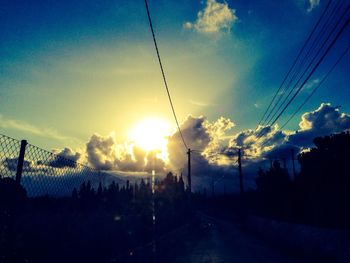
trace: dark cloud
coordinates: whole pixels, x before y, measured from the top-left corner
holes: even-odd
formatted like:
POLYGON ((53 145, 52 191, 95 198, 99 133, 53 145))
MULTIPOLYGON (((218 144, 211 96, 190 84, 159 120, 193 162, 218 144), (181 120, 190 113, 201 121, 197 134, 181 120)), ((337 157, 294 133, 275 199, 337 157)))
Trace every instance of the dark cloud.
POLYGON ((58 152, 59 151, 54 151, 54 152, 56 155, 53 160, 48 163, 50 166, 58 168, 70 167, 74 168, 77 167, 77 163, 81 157, 81 153, 77 152, 75 152, 69 148, 68 149, 67 147, 62 150, 58 152))
POLYGON ((132 153, 125 152, 124 151, 123 156, 118 159, 116 159, 116 162, 119 170, 124 171, 132 172, 143 171, 145 167, 146 163, 145 159, 147 154, 146 151, 145 151, 140 148, 136 146, 132 146, 132 153))
POLYGON ((147 158, 147 164, 145 167, 145 171, 150 172, 153 170, 158 173, 165 172, 166 166, 165 162, 161 159, 157 157, 157 154, 160 152, 158 151, 152 151, 148 153, 147 158))
MULTIPOLYGON (((3 160, 3 164, 9 171, 16 172, 17 170, 18 158, 6 158, 3 160)), ((22 170, 26 172, 30 172, 30 171, 34 170, 32 162, 25 160, 24 159, 23 166, 22 170)))
POLYGON ((292 151, 294 151, 294 153, 300 153, 298 152, 302 149, 300 147, 287 143, 283 143, 283 144, 275 146, 265 154, 265 157, 269 159, 287 159, 291 158, 292 151))
MULTIPOLYGON (((208 188, 207 182, 211 181, 223 176, 225 173, 230 174, 228 166, 220 166, 213 162, 210 154, 221 149, 222 145, 221 145, 226 135, 225 132, 232 128, 234 125, 231 120, 221 117, 215 122, 210 122, 203 116, 198 117, 188 116, 184 123, 181 124, 181 131, 186 142, 188 142, 191 149, 196 151, 191 154, 191 164, 193 179, 193 190, 200 190, 205 187, 208 188)), ((184 171, 185 179, 187 178, 187 164, 188 160, 186 150, 183 145, 178 130, 168 139, 168 147, 170 166, 172 169, 184 171)))
MULTIPOLYGON (((226 139, 226 132, 234 126, 234 123, 229 119, 221 117, 215 122, 210 122, 203 116, 198 117, 188 116, 184 123, 181 124, 181 131, 186 142, 190 142, 188 146, 193 150, 203 152, 202 158, 206 157, 206 161, 211 161, 211 153, 216 152, 221 152, 221 149, 225 147, 224 143, 226 139)), ((183 146, 179 132, 177 131, 168 139, 168 148, 170 164, 174 167, 184 167, 187 162, 186 151, 183 146)))
MULTIPOLYGON (((206 118, 202 117, 197 117, 188 116, 184 123, 181 124, 182 135, 183 135, 185 141, 190 143, 188 146, 199 151, 204 151, 208 145, 210 141, 210 136, 205 126, 206 118)), ((187 156, 186 154, 187 150, 184 146, 182 142, 181 137, 177 130, 173 135, 169 137, 167 146, 168 148, 170 167, 176 169, 182 169, 186 166, 187 160, 187 156)))

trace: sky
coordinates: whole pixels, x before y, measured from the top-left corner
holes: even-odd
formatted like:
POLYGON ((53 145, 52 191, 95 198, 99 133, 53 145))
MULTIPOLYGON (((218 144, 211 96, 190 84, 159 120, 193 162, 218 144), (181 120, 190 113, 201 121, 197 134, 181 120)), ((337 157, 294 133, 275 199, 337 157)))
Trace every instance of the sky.
MULTIPOLYGON (((93 166, 95 161, 105 161, 105 167, 110 167, 108 161, 115 165, 114 157, 92 156, 101 145, 123 144, 127 139, 131 129, 145 118, 160 118, 166 120, 175 132, 175 125, 162 80, 148 24, 144 1, 109 0, 99 1, 55 0, 37 1, 2 0, 0 8, 0 128, 2 133, 17 139, 26 139, 31 143, 46 149, 63 149, 67 147, 76 151, 86 151, 86 161, 93 166)), ((212 147, 223 147, 219 140, 226 139, 226 147, 238 146, 238 136, 248 136, 249 129, 254 129, 306 38, 327 4, 326 0, 302 0, 266 1, 238 0, 222 1, 216 0, 190 1, 148 0, 158 43, 173 100, 179 121, 184 129, 198 122, 210 135, 205 146, 198 145, 204 151, 212 147)), ((347 128, 347 115, 350 111, 349 69, 350 62, 348 54, 315 95, 279 136, 281 141, 293 131, 309 130, 314 136, 314 128, 312 116, 324 112, 330 112, 339 119, 330 123, 343 123, 335 127, 326 122, 327 132, 336 132, 347 128)), ((323 76, 338 55, 350 43, 349 27, 336 44, 329 56, 312 77, 309 88, 323 76)), ((306 88, 296 102, 300 102, 310 92, 306 88)), ((286 120, 297 106, 297 103, 280 120, 286 120)), ((169 140, 170 144, 178 139, 176 133, 169 140)), ((195 145, 196 137, 189 136, 195 145)), ((269 127, 274 137, 274 127, 269 127)))

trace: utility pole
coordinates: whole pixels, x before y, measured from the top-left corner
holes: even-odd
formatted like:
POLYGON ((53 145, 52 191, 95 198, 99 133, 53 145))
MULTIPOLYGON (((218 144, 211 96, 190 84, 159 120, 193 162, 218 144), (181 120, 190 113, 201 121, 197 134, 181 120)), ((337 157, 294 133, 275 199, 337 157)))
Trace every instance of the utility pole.
POLYGON ((295 180, 296 175, 295 164, 295 159, 294 155, 295 157, 294 150, 295 149, 291 149, 291 156, 292 160, 293 174, 293 179, 295 180))
POLYGON ((238 149, 238 168, 239 172, 240 188, 240 193, 242 196, 244 192, 243 181, 242 167, 241 160, 241 149, 238 149))
POLYGON ((189 148, 187 152, 188 158, 188 192, 191 193, 191 149, 189 148))

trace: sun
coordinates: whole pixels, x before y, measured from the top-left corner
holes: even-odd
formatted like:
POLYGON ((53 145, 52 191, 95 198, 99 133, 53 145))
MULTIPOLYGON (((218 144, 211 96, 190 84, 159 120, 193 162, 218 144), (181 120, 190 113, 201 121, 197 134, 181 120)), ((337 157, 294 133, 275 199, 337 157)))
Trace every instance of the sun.
POLYGON ((137 146, 148 152, 154 150, 159 150, 159 157, 163 159, 163 160, 167 159, 167 146, 168 138, 171 134, 171 126, 169 122, 164 119, 158 118, 147 118, 135 124, 128 134, 128 139, 137 146))

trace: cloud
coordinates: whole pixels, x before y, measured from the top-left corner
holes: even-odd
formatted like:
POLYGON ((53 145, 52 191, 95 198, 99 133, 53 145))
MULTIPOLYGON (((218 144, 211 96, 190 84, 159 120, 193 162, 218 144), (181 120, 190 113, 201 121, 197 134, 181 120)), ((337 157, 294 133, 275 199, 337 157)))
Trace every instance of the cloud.
POLYGON ((204 102, 192 100, 189 100, 189 103, 193 105, 201 107, 205 107, 209 106, 209 104, 204 102))
POLYGON ((165 162, 161 159, 157 157, 158 151, 152 151, 148 153, 147 158, 147 164, 145 167, 145 171, 148 172, 152 172, 153 170, 158 173, 165 172, 165 168, 166 166, 165 162))
MULTIPOLYGON (((206 121, 206 118, 201 116, 199 117, 188 116, 187 118, 180 126, 185 142, 190 142, 190 147, 199 151, 204 151, 210 141, 210 137, 204 125, 206 121)), ((177 130, 173 135, 169 137, 167 146, 169 155, 169 163, 171 168, 176 169, 183 169, 187 163, 186 150, 182 142, 181 137, 177 130)))
POLYGON ((320 79, 319 78, 315 78, 317 79, 310 80, 305 86, 303 90, 309 90, 313 88, 320 83, 320 79))
POLYGON ((295 132, 279 130, 278 125, 270 126, 259 126, 257 130, 248 129, 235 134, 229 143, 227 151, 233 150, 239 148, 243 148, 246 155, 253 158, 275 158, 289 156, 291 148, 297 152, 302 151, 313 146, 313 141, 315 137, 323 136, 344 131, 350 129, 350 115, 340 112, 339 107, 334 107, 327 103, 322 103, 318 109, 303 114, 299 123, 299 129, 295 132))
MULTIPOLYGON (((316 110, 304 113, 299 121, 299 129, 295 132, 284 130, 280 130, 277 124, 273 126, 259 126, 257 130, 251 129, 242 130, 235 133, 230 133, 231 129, 235 126, 234 122, 227 118, 221 117, 214 121, 210 121, 204 116, 188 116, 180 126, 184 138, 190 148, 195 151, 191 153, 191 163, 193 178, 193 189, 198 190, 209 186, 212 182, 224 177, 237 179, 237 154, 237 149, 242 148, 243 152, 245 183, 254 188, 256 172, 259 166, 263 165, 264 159, 289 159, 292 149, 296 154, 313 146, 314 137, 322 136, 350 129, 350 115, 341 112, 339 107, 335 107, 328 103, 322 103, 316 110), (224 155, 213 155, 213 153, 219 153, 224 155)), ((159 175, 171 170, 177 174, 183 172, 187 179, 187 151, 182 142, 179 132, 175 131, 168 139, 168 155, 169 162, 166 163, 158 157, 158 151, 147 152, 131 143, 117 144, 113 135, 105 136, 94 134, 86 145, 86 156, 89 163, 94 168, 117 173, 129 173, 135 175, 149 173, 154 169, 159 175)), ((79 159, 80 155, 67 148, 58 153, 61 157, 79 159)), ((7 164, 11 166, 11 161, 7 164)))
MULTIPOLYGON (((3 160, 3 164, 9 171, 13 172, 17 171, 18 158, 6 158, 3 160)), ((33 169, 33 163, 29 161, 25 160, 23 162, 23 171, 28 172, 32 171, 33 169)))
POLYGON ((262 157, 266 155, 273 149, 279 145, 283 144, 287 136, 287 132, 278 130, 278 124, 273 126, 259 126, 257 130, 250 129, 242 131, 233 136, 233 138, 229 141, 228 150, 232 152, 239 148, 243 148, 246 156, 253 158, 262 157))
POLYGON ((107 136, 102 136, 95 133, 90 139, 86 146, 86 153, 88 162, 93 168, 101 170, 132 172, 151 172, 153 169, 157 172, 164 172, 166 168, 165 162, 158 157, 158 152, 153 151, 147 152, 135 145, 126 143, 122 145, 121 144, 117 144, 113 135, 107 136))
MULTIPOLYGON (((180 126, 184 138, 190 148, 197 151, 192 152, 191 157, 192 181, 193 189, 199 190, 208 187, 208 183, 226 174, 227 175, 232 174, 231 167, 218 165, 217 161, 210 155, 214 151, 221 151, 221 148, 226 138, 226 134, 235 124, 229 119, 221 117, 217 120, 213 122, 208 121, 205 117, 201 116, 198 117, 188 116, 184 122, 180 126)), ((179 132, 177 130, 168 140, 169 164, 169 168, 173 169, 176 173, 179 169, 183 171, 186 179, 187 177, 187 157, 186 150, 183 146, 179 132)))
POLYGON ((301 118, 299 124, 299 129, 295 132, 284 130, 280 130, 277 124, 273 126, 260 126, 257 130, 249 129, 241 131, 233 135, 224 152, 229 153, 236 153, 238 148, 243 148, 243 163, 244 167, 245 181, 254 187, 254 180, 258 166, 266 166, 266 160, 281 159, 290 159, 292 149, 296 154, 307 150, 314 146, 313 140, 317 137, 324 136, 329 134, 342 132, 350 129, 350 115, 341 112, 339 107, 335 107, 328 103, 322 103, 316 110, 304 113, 301 118))
POLYGON ((143 169, 145 165, 146 152, 140 148, 135 146, 131 149, 132 153, 126 152, 124 149, 123 152, 122 157, 119 157, 116 161, 118 168, 122 171, 131 171, 129 172, 143 171, 143 169))
POLYGON ((308 6, 307 11, 310 12, 320 4, 320 0, 308 0, 308 6))
POLYGON ((228 131, 232 129, 235 125, 230 119, 222 117, 220 117, 214 122, 207 122, 205 123, 205 127, 209 135, 210 139, 210 140, 204 152, 204 154, 210 161, 214 161, 209 156, 214 152, 222 152, 222 149, 225 148, 224 144, 225 144, 227 136, 226 135, 228 131))
POLYGON ((186 29, 193 29, 201 33, 216 33, 226 31, 230 31, 234 23, 237 19, 234 9, 230 9, 226 2, 220 3, 215 0, 207 0, 206 5, 204 9, 198 12, 197 19, 194 23, 190 22, 185 22, 183 26, 186 29))
POLYGON ((7 129, 11 129, 18 130, 31 133, 38 136, 50 138, 60 140, 67 140, 71 138, 69 138, 63 135, 52 129, 47 128, 37 127, 33 125, 13 119, 7 118, 0 114, 0 128, 7 129))
POLYGON ((295 133, 289 136, 289 142, 293 144, 305 147, 311 146, 314 138, 318 136, 322 136, 340 132, 350 129, 350 115, 340 112, 339 107, 335 107, 328 103, 322 103, 319 108, 313 111, 302 114, 301 120, 299 124, 300 129, 295 133))
MULTIPOLYGON (((209 122, 204 116, 194 117, 190 115, 186 119, 180 126, 184 140, 189 143, 188 147, 198 152, 202 152, 210 161, 209 155, 213 152, 221 151, 222 144, 226 138, 226 134, 235 124, 229 119, 222 117, 213 122, 209 122)), ((177 168, 184 167, 187 162, 186 156, 184 154, 186 151, 183 146, 180 134, 177 130, 168 140, 168 148, 170 165, 177 168)))
POLYGON ((117 168, 117 159, 115 145, 115 141, 113 136, 104 137, 97 134, 93 134, 86 146, 86 152, 88 161, 91 166, 96 169, 107 170, 113 170, 117 168))
POLYGON ((350 116, 344 113, 341 113, 339 109, 341 107, 332 107, 330 103, 322 103, 319 108, 314 111, 309 112, 302 115, 301 121, 299 125, 302 131, 309 130, 317 130, 329 132, 330 131, 338 132, 343 130, 349 128, 350 122, 350 116))
POLYGON ((77 167, 77 163, 81 157, 82 156, 81 153, 77 152, 75 152, 69 148, 67 147, 60 151, 56 150, 53 151, 56 155, 54 159, 47 164, 53 167, 59 168, 70 167, 74 168, 77 167))
MULTIPOLYGON (((33 160, 25 159, 23 162, 22 172, 25 173, 21 176, 25 175, 24 176, 28 175, 28 173, 33 176, 34 175, 38 175, 39 173, 43 173, 48 174, 48 167, 45 165, 41 163, 37 163, 33 160)), ((18 158, 5 158, 1 163, 0 169, 4 172, 6 172, 2 175, 7 175, 11 174, 14 175, 17 170, 18 160, 18 158), (11 173, 7 173, 6 170, 10 172, 11 173), (7 169, 5 170, 2 169, 7 169)))

